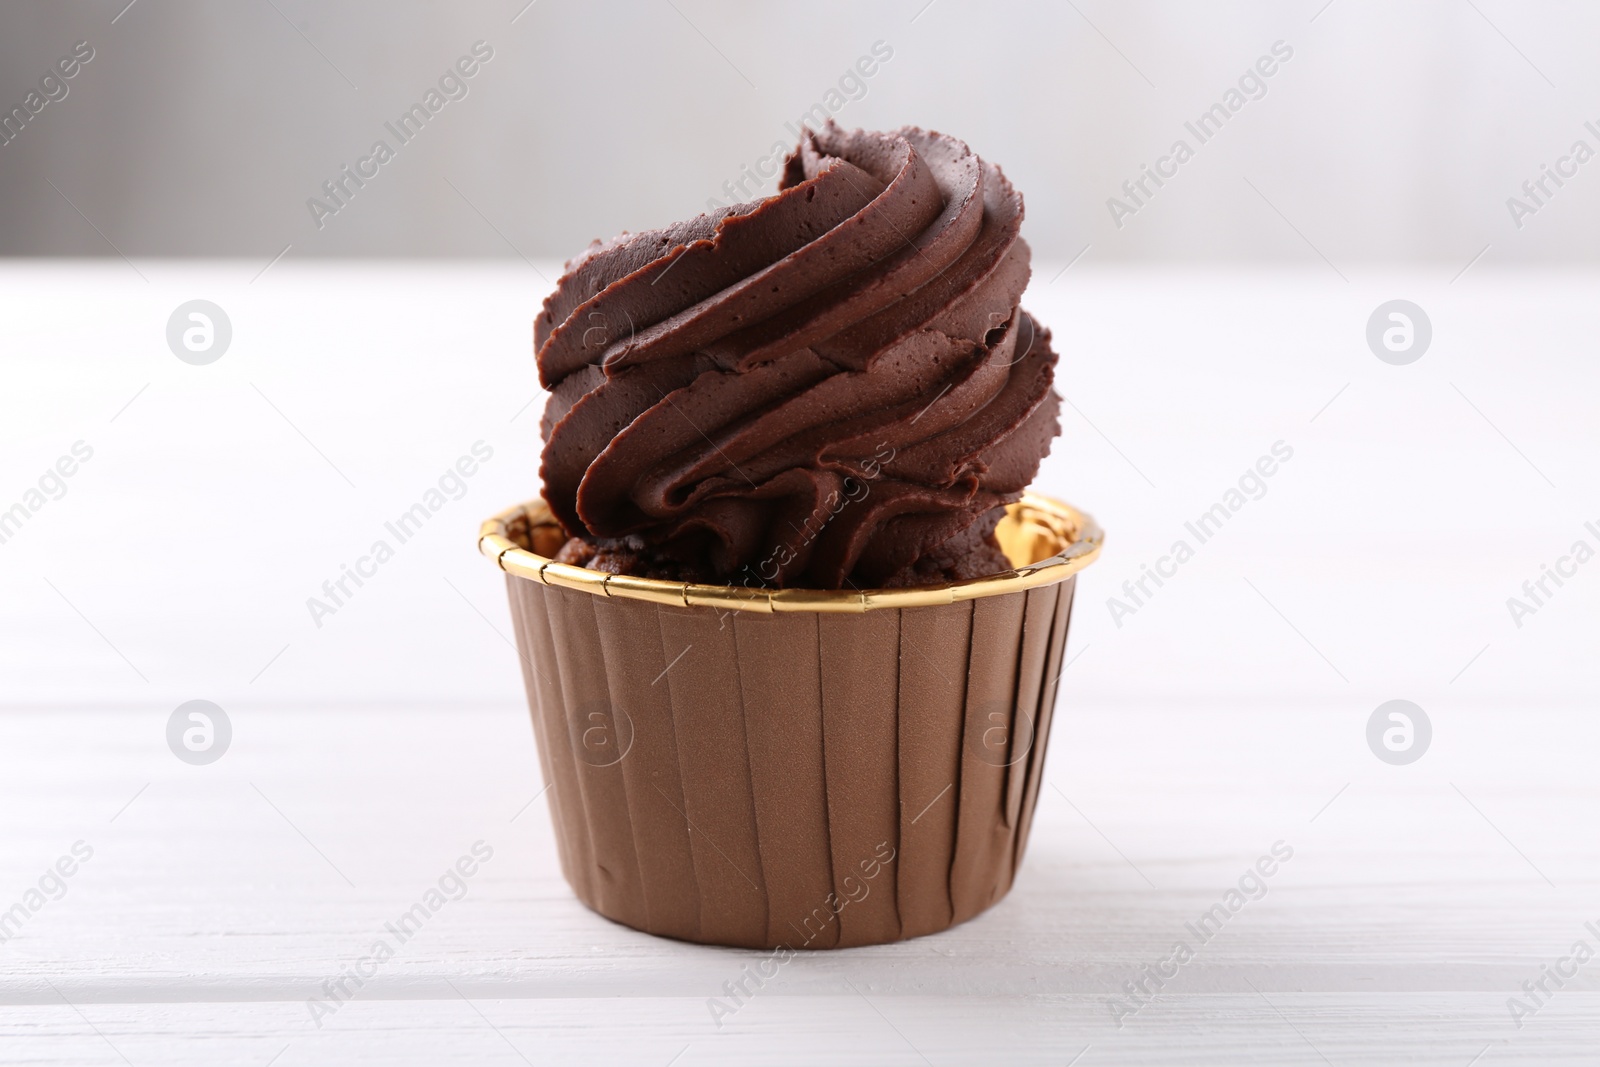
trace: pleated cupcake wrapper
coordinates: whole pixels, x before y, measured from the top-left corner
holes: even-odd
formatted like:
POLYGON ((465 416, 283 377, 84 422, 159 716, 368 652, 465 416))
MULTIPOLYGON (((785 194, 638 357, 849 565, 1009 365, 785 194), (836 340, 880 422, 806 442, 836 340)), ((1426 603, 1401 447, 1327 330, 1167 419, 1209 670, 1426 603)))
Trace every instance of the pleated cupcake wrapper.
POLYGON ((854 614, 803 612, 773 614, 680 606, 578 591, 507 573, 509 595, 563 872, 580 900, 602 915, 642 931, 695 942, 747 947, 827 948, 882 943, 940 931, 981 913, 1008 892, 1022 857, 1039 791, 1076 579, 933 606, 886 608, 854 614))

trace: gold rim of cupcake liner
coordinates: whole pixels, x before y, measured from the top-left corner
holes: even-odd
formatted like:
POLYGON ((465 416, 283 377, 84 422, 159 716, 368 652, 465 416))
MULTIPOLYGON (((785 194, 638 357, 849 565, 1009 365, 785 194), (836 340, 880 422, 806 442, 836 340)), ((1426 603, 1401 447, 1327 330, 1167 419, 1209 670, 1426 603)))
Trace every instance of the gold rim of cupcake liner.
POLYGON ((980 578, 928 586, 864 590, 774 589, 666 581, 596 571, 558 562, 524 544, 555 554, 567 538, 542 499, 514 506, 485 521, 480 528, 479 551, 506 572, 547 585, 598 595, 648 601, 678 607, 705 607, 762 613, 786 612, 859 613, 877 609, 935 606, 1030 589, 1059 582, 1077 573, 1099 557, 1105 534, 1090 515, 1060 501, 1031 492, 1010 506, 996 529, 996 537, 1014 569, 980 578), (1034 561, 1016 567, 1016 560, 1034 561))

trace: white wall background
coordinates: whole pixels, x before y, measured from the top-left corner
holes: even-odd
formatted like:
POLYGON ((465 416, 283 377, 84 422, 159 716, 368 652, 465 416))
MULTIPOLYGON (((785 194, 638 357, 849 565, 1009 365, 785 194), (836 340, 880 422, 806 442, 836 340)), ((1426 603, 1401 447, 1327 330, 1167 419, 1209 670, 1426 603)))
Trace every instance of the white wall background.
POLYGON ((1107 260, 1315 260, 1307 241, 1334 263, 1430 259, 1459 266, 1490 245, 1484 262, 1593 261, 1600 215, 1600 161, 1588 165, 1518 230, 1505 201, 1582 137, 1600 149, 1585 120, 1600 122, 1600 71, 1593 62, 1600 7, 1582 0, 1260 0, 1248 2, 898 0, 873 3, 748 4, 725 0, 378 2, 143 0, 96 0, 69 4, 7 4, 0 12, 0 105, 13 108, 72 42, 89 40, 97 57, 0 155, 0 254, 236 255, 246 257, 412 254, 566 257, 592 238, 687 217, 760 156, 879 39, 895 54, 837 117, 868 128, 918 124, 953 132, 1002 165, 1029 197, 1028 238, 1044 257, 1107 260), (317 229, 305 203, 480 38, 496 50, 462 101, 451 104, 339 215, 317 229), (1295 55, 1146 209, 1117 229, 1105 203, 1280 39, 1295 55))

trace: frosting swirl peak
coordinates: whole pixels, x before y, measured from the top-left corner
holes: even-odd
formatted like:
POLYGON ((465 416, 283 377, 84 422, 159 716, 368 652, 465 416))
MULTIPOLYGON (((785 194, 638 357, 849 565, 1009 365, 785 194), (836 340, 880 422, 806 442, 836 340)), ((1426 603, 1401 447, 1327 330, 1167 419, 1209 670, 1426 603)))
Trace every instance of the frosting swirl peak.
POLYGON ((572 538, 561 558, 597 569, 673 580, 814 588, 883 587, 976 577, 1008 568, 992 536, 1004 505, 1020 497, 1058 431, 1050 336, 1018 304, 1030 272, 1021 197, 1000 172, 955 138, 910 127, 887 133, 844 130, 831 123, 806 137, 787 159, 777 195, 711 212, 673 226, 596 243, 571 262, 534 324, 539 379, 552 393, 543 419, 545 499, 572 538))

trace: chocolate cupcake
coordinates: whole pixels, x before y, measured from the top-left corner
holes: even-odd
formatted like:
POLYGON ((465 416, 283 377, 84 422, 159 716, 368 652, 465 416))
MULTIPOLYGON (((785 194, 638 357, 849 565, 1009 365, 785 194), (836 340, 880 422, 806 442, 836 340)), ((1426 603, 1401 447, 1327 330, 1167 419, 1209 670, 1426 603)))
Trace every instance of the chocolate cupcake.
POLYGON ((1077 572, 1098 554, 1101 532, 1068 506, 1024 493, 1058 430, 1050 336, 1018 303, 1030 273, 1021 199, 1000 171, 953 138, 917 129, 848 133, 831 124, 807 136, 787 160, 777 195, 595 245, 570 263, 534 326, 538 376, 551 395, 542 424, 544 499, 486 522, 479 546, 507 571, 517 635, 565 875, 584 904, 634 928, 687 940, 756 947, 827 947, 884 942, 936 931, 979 913, 1007 891, 1022 853, 1037 792, 1077 572))

